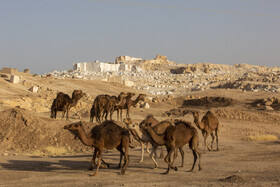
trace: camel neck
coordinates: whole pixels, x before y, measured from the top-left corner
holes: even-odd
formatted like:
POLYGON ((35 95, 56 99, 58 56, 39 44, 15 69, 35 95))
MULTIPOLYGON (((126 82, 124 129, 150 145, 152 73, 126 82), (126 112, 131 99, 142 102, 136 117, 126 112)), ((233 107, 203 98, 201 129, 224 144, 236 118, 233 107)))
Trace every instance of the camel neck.
POLYGON ((88 146, 92 146, 93 144, 93 140, 94 139, 90 138, 91 134, 86 134, 84 130, 79 131, 77 132, 77 136, 81 141, 84 145, 88 146))
POLYGON ((148 126, 148 129, 147 129, 150 136, 156 144, 160 145, 164 145, 165 143, 164 138, 164 134, 158 135, 151 126, 148 126))
POLYGON ((197 126, 199 129, 204 129, 204 124, 200 122, 198 117, 196 118, 194 118, 194 122, 197 126))
POLYGON ((140 99, 139 96, 134 100, 132 100, 132 105, 134 106, 138 103, 140 99))

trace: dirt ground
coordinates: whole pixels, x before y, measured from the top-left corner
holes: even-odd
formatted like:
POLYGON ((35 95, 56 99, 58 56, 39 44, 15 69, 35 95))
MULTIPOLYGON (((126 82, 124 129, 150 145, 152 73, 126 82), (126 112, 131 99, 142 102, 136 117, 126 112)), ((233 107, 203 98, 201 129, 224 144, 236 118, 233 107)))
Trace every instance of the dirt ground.
MULTIPOLYGON (((214 111, 220 122, 219 151, 213 151, 202 154, 201 172, 196 164, 194 172, 187 172, 192 166, 193 156, 188 146, 184 146, 185 156, 185 167, 179 167, 178 171, 171 170, 169 175, 161 175, 166 170, 167 165, 162 158, 158 158, 160 169, 153 169, 154 165, 146 152, 144 162, 139 162, 141 154, 139 143, 134 142, 134 148, 129 149, 130 161, 125 175, 120 175, 120 169, 116 169, 119 159, 119 153, 115 150, 109 150, 104 153, 104 159, 112 165, 109 169, 100 169, 97 177, 89 176, 94 172, 88 170, 92 154, 92 148, 86 147, 70 133, 62 129, 64 125, 78 121, 89 121, 89 111, 94 97, 98 94, 104 93, 116 95, 121 91, 136 91, 119 85, 106 83, 107 87, 101 86, 102 82, 88 81, 83 80, 71 82, 70 80, 38 80, 34 76, 27 79, 30 83, 38 82, 45 91, 36 94, 25 91, 25 86, 14 86, 1 78, 0 101, 0 186, 175 186, 280 186, 280 135, 280 114, 278 110, 268 111, 259 109, 249 104, 256 100, 272 97, 280 97, 280 93, 256 92, 245 92, 227 89, 219 89, 188 93, 170 100, 157 103, 150 103, 150 109, 136 108, 131 108, 131 117, 134 122, 139 122, 144 119, 147 114, 153 114, 158 120, 171 119, 184 119, 193 123, 192 111, 200 111, 200 117, 209 110, 214 111), (89 95, 80 101, 78 105, 70 111, 70 121, 49 118, 50 114, 49 107, 58 90, 71 94, 74 89, 81 89, 89 95), (27 97, 34 102, 29 106, 24 101, 27 97), (39 103, 41 108, 35 107, 39 103), (44 103, 39 99, 45 99, 44 103)), ((199 149, 203 150, 202 132, 198 130, 199 134, 199 149)), ((181 160, 180 154, 173 165, 180 166, 181 160)), ((87 123, 86 132, 95 124, 87 123)), ((59 119, 62 113, 58 113, 59 119)))

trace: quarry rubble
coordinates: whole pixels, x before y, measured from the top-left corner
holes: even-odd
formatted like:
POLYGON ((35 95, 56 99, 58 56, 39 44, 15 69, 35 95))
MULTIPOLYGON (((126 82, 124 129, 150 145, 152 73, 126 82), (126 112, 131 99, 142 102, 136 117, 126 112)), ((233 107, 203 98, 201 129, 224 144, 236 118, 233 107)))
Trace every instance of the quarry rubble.
POLYGON ((140 71, 130 71, 108 72, 82 72, 77 70, 61 71, 54 71, 41 76, 44 77, 52 77, 58 79, 76 79, 99 80, 111 82, 116 82, 140 90, 142 90, 153 95, 165 95, 187 93, 185 92, 201 91, 211 89, 223 88, 228 89, 238 89, 244 91, 251 91, 256 92, 260 91, 275 92, 280 92, 280 68, 276 67, 270 68, 262 66, 256 66, 245 64, 228 65, 206 64, 189 64, 184 66, 176 64, 178 66, 163 70, 152 71, 144 69, 140 71))

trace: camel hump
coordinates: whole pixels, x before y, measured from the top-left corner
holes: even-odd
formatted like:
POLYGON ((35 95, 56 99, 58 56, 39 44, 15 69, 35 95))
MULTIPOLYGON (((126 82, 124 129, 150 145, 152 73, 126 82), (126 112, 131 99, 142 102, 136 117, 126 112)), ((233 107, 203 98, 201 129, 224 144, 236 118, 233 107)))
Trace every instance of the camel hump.
POLYGON ((165 131, 164 133, 165 135, 164 136, 164 140, 168 142, 172 142, 174 139, 173 135, 176 128, 174 127, 176 126, 168 126, 165 131))

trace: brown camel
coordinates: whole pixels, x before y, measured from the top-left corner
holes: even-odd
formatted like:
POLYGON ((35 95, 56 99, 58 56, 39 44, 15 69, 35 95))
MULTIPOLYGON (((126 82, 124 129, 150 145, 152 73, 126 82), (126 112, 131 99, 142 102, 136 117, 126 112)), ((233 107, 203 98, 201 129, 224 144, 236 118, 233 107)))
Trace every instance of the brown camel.
MULTIPOLYGON (((156 126, 161 122, 157 120, 152 114, 148 114, 144 120, 139 124, 140 129, 142 132, 143 133, 147 135, 147 131, 146 131, 143 129, 145 125, 151 124, 151 127, 155 127, 156 126)), ((163 133, 166 127, 164 126, 158 126, 156 130, 156 132, 160 134, 161 133, 163 133)), ((141 159, 143 162, 144 147, 142 142, 140 142, 142 150, 142 159, 141 159)), ((164 157, 163 148, 161 145, 161 149, 160 158, 163 158, 164 157)), ((148 149, 149 149, 148 146, 149 145, 147 141, 146 146, 146 150, 149 154, 150 153, 148 149)))
POLYGON ((219 122, 215 115, 210 111, 208 111, 205 116, 201 119, 201 123, 199 120, 199 113, 197 112, 193 112, 194 122, 198 128, 202 131, 202 134, 204 138, 204 153, 206 150, 206 145, 209 151, 213 150, 213 143, 216 135, 217 152, 219 150, 218 145, 218 138, 219 126, 219 122), (209 134, 212 136, 211 149, 209 146, 207 142, 207 138, 209 134), (215 131, 215 135, 214 135, 213 131, 215 131))
POLYGON ((117 110, 118 119, 119 121, 119 110, 120 112, 120 117, 122 122, 122 110, 125 109, 127 110, 126 117, 126 118, 130 118, 130 110, 131 106, 135 106, 138 102, 142 100, 143 102, 144 98, 145 100, 146 94, 139 94, 137 98, 134 100, 130 99, 135 95, 135 93, 131 93, 129 92, 125 98, 124 96, 124 99, 122 103, 114 109, 117 110))
POLYGON ((107 149, 112 149, 116 148, 120 153, 120 161, 118 166, 120 169, 121 165, 122 158, 124 155, 124 164, 121 171, 121 174, 125 174, 125 171, 129 162, 128 152, 129 146, 129 131, 126 129, 119 126, 113 121, 106 121, 94 127, 93 127, 90 133, 86 134, 82 125, 82 122, 73 123, 69 125, 63 127, 68 130, 80 139, 84 145, 94 147, 95 149, 92 160, 91 164, 91 168, 93 168, 95 164, 95 159, 97 155, 98 161, 96 171, 93 176, 97 175, 102 159, 103 151, 107 149))
POLYGON ((174 159, 171 163, 171 156, 172 154, 177 148, 182 149, 182 147, 188 143, 189 143, 189 146, 193 153, 194 158, 193 165, 190 171, 193 171, 197 158, 197 153, 199 156, 199 162, 198 166, 200 171, 202 169, 200 165, 201 161, 201 154, 198 149, 198 133, 196 129, 187 122, 183 121, 178 122, 177 120, 177 124, 175 126, 171 126, 167 127, 164 133, 160 135, 159 135, 155 132, 151 126, 148 126, 147 130, 153 141, 160 145, 165 145, 167 149, 168 153, 164 160, 168 164, 168 168, 166 172, 162 173, 164 174, 168 174, 170 169, 170 168, 175 170, 176 172, 178 168, 173 166, 173 163, 176 157, 174 155, 174 159))
MULTIPOLYGON (((155 133, 159 134, 163 134, 168 127, 170 126, 174 126, 170 121, 166 120, 163 121, 157 124, 152 127, 152 124, 148 123, 144 124, 140 127, 146 136, 150 137, 150 141, 149 141, 152 145, 153 147, 152 152, 150 156, 153 160, 154 162, 153 156, 152 158, 153 153, 155 154, 155 158, 157 158, 156 150, 158 146, 161 146, 161 152, 163 158, 163 148, 162 146, 165 144, 159 144, 159 142, 154 142, 148 131, 148 127, 151 126, 155 133)), ((179 150, 181 154, 182 161, 181 163, 181 167, 185 166, 184 165, 184 152, 182 148, 179 148, 177 149, 175 149, 173 163, 177 155, 177 151, 179 150)), ((158 166, 157 163, 154 164, 156 165, 155 168, 159 167, 158 166)), ((176 125, 179 124, 178 121, 174 124, 176 125)))
POLYGON ((78 101, 84 96, 87 95, 81 91, 83 90, 74 90, 72 94, 72 98, 70 98, 70 96, 61 92, 58 93, 56 98, 54 100, 51 107, 51 118, 56 118, 57 114, 57 111, 63 111, 62 118, 64 118, 66 112, 66 118, 68 121, 69 113, 70 108, 71 108, 77 105, 78 101))
MULTIPOLYGON (((149 124, 153 127, 159 123, 161 122, 159 121, 155 118, 154 117, 152 114, 148 114, 145 119, 141 122, 140 121, 139 128, 143 134, 147 136, 147 133, 144 129, 143 131, 143 126, 149 124)), ((143 162, 144 154, 144 142, 146 145, 146 150, 150 155, 149 146, 149 140, 148 142, 140 141, 141 149, 141 158, 140 162, 143 162)), ((161 152, 160 157, 163 157, 163 150, 161 147, 161 152)))
POLYGON ((110 114, 110 120, 112 120, 112 117, 115 110, 115 107, 117 107, 122 104, 122 103, 124 99, 127 95, 126 93, 122 92, 121 92, 118 97, 114 96, 111 96, 109 101, 108 102, 104 111, 103 115, 103 117, 105 113, 105 118, 107 121, 107 115, 110 114))
MULTIPOLYGON (((141 132, 144 131, 145 131, 146 125, 142 131, 137 123, 133 124, 130 118, 125 118, 124 121, 125 124, 126 122, 127 127, 135 138, 137 140, 141 143, 142 143, 143 146, 143 142, 146 143, 150 142, 151 143, 153 148, 151 154, 150 152, 150 157, 153 161, 155 165, 155 169, 159 167, 159 166, 156 160, 157 156, 156 153, 156 149, 160 145, 153 141, 153 139, 146 133, 141 132)), ((164 129, 169 126, 172 125, 171 122, 167 121, 162 121, 156 126, 154 128, 155 131, 159 131, 159 129, 164 129)), ((144 161, 143 160, 143 154, 144 150, 142 146, 142 150, 141 158, 140 162, 144 161)), ((152 124, 148 124, 147 127, 148 125, 150 126, 152 124)))
POLYGON ((121 104, 123 99, 126 95, 125 93, 121 92, 118 97, 114 96, 104 95, 97 95, 93 103, 90 113, 90 122, 93 122, 94 117, 96 117, 96 121, 99 122, 103 121, 104 116, 105 114, 105 120, 107 120, 108 113, 110 113, 110 120, 112 120, 112 116, 114 111, 114 107, 119 105, 121 104), (102 119, 101 117, 102 115, 102 119))

